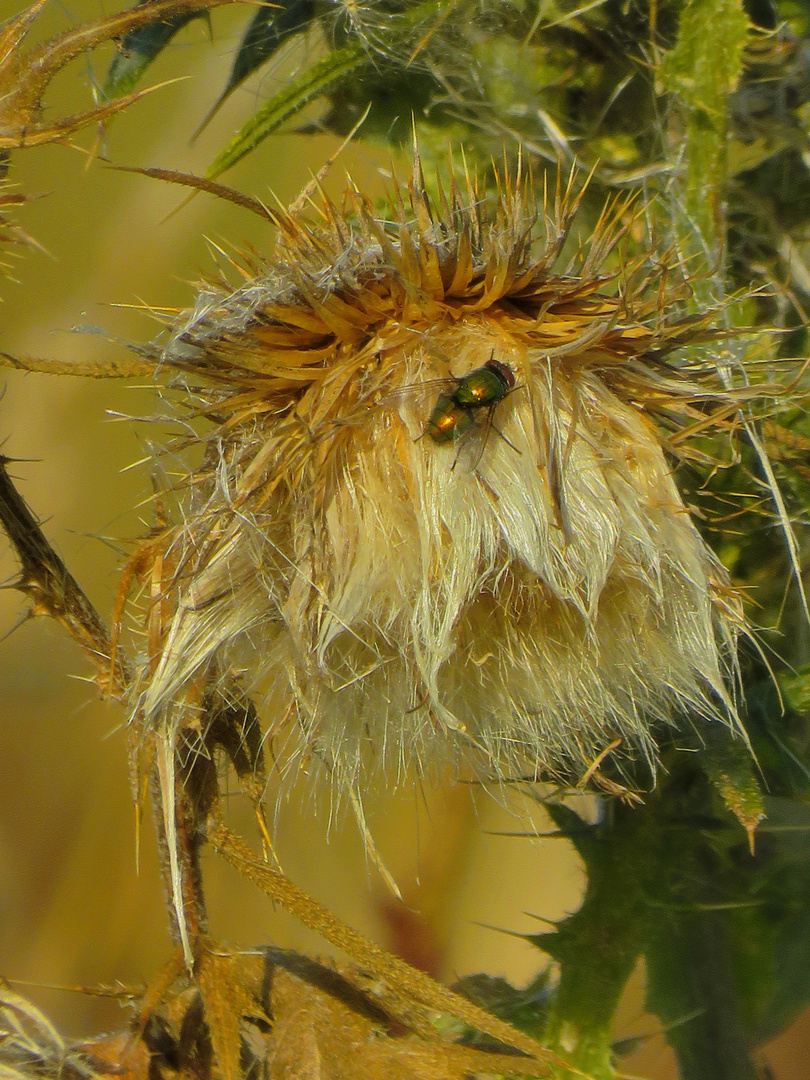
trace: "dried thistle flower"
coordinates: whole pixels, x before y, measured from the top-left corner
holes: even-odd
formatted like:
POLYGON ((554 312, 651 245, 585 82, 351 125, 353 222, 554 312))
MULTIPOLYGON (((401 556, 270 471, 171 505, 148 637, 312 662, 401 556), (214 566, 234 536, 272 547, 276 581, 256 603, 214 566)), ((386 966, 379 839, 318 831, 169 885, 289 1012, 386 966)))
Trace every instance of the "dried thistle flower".
POLYGON ((621 243, 640 224, 627 203, 615 200, 606 209, 586 247, 561 268, 563 248, 579 203, 571 183, 537 208, 522 177, 503 182, 493 210, 471 181, 430 203, 417 161, 409 188, 412 213, 395 188, 395 222, 382 223, 369 202, 350 187, 341 209, 324 199, 320 225, 281 215, 281 237, 273 260, 249 265, 239 289, 221 283, 204 288, 155 355, 175 376, 180 413, 208 421, 204 435, 188 424, 184 449, 202 451, 199 464, 166 483, 177 497, 177 519, 142 546, 124 577, 122 597, 139 571, 149 579, 148 649, 132 697, 138 721, 173 747, 179 730, 199 727, 212 691, 227 699, 237 685, 259 701, 268 739, 291 768, 304 757, 323 765, 339 792, 357 793, 370 765, 397 774, 471 763, 482 778, 590 776, 605 754, 656 762, 655 728, 684 716, 738 724, 729 688, 743 616, 725 572, 694 526, 673 479, 669 456, 689 454, 689 436, 725 427, 736 406, 713 365, 686 361, 678 349, 706 332, 704 321, 681 317, 667 269, 649 259, 627 260, 621 243), (440 398, 463 410, 480 448, 464 456, 466 437, 441 444, 427 426, 440 398), (460 401, 460 386, 492 360, 509 372, 508 387, 476 411, 460 401), (545 228, 538 253, 532 250, 540 210, 545 228))

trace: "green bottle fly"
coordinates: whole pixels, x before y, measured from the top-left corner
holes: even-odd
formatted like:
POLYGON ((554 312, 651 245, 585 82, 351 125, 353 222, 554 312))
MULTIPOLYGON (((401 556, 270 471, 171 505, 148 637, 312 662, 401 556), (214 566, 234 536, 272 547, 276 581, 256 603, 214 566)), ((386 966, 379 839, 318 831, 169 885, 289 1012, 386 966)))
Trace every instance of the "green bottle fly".
POLYGON ((486 408, 491 410, 508 395, 515 385, 515 375, 508 366, 492 358, 482 367, 476 369, 458 380, 455 390, 452 394, 443 393, 439 397, 428 420, 426 428, 427 434, 437 443, 442 444, 456 441, 469 432, 476 423, 476 410, 486 408))

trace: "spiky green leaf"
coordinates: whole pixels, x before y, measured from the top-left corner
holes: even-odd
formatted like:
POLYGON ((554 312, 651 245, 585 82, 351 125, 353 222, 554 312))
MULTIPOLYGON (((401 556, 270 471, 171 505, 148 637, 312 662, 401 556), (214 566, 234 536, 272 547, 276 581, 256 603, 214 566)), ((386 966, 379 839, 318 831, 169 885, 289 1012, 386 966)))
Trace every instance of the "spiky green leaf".
POLYGON ((285 123, 304 109, 307 105, 329 91, 337 89, 341 84, 356 76, 369 61, 359 42, 329 54, 287 85, 257 111, 216 158, 207 172, 209 178, 216 177, 237 163, 267 137, 281 128, 285 123))
POLYGON ((225 87, 202 123, 201 128, 206 125, 233 91, 237 88, 255 71, 268 60, 290 39, 307 28, 315 14, 314 0, 291 0, 287 3, 262 3, 256 10, 248 25, 241 42, 225 87))
MULTIPOLYGON (((111 62, 101 93, 105 100, 112 100, 132 92, 146 69, 159 55, 177 33, 193 19, 202 17, 208 19, 207 12, 198 11, 178 15, 166 21, 156 22, 139 28, 124 35, 119 42, 119 50, 111 62)), ((139 7, 152 1, 140 0, 139 7)))

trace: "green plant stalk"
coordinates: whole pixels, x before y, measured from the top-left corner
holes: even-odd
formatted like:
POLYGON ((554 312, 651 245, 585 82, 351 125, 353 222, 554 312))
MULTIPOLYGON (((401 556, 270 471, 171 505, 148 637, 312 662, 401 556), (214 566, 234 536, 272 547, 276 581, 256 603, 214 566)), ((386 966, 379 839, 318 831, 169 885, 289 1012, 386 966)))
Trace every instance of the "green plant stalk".
MULTIPOLYGON (((640 923, 642 877, 638 873, 640 843, 638 833, 644 826, 643 816, 624 815, 623 827, 602 826, 589 828, 565 806, 553 805, 548 808, 558 827, 571 839, 586 864, 588 880, 582 907, 558 925, 555 932, 531 938, 560 964, 560 977, 544 1037, 546 1044, 561 1053, 564 1047, 574 1065, 597 1080, 612 1080, 615 1074, 612 1049, 612 1021, 620 998, 642 950, 643 927, 640 923)), ((562 1072, 561 1077, 575 1074, 562 1072)))
POLYGON ((663 91, 673 95, 680 107, 673 110, 670 134, 670 156, 676 168, 674 223, 679 248, 689 267, 690 276, 704 280, 696 286, 695 305, 702 307, 718 299, 710 295, 712 286, 722 281, 726 239, 725 207, 728 176, 728 96, 737 86, 742 68, 742 55, 749 28, 749 21, 742 8, 741 0, 688 0, 681 16, 677 43, 665 58, 660 69, 663 91))
MULTIPOLYGON (((752 778, 750 751, 724 728, 707 728, 695 746, 696 754, 683 760, 675 750, 656 788, 641 805, 606 804, 603 821, 590 826, 565 805, 545 804, 562 835, 569 838, 586 865, 587 887, 582 906, 550 932, 529 939, 556 960, 561 970, 542 1040, 596 1080, 612 1080, 616 1075, 613 1018, 625 987, 641 956, 647 964, 647 1006, 659 1016, 680 1062, 682 1080, 754 1080, 749 1052, 764 1024, 755 1019, 773 993, 759 957, 746 969, 748 937, 760 935, 761 900, 754 878, 757 865, 763 875, 774 872, 768 859, 756 864, 750 848, 751 832, 764 813, 761 796, 752 778)), ((560 1077, 576 1075, 562 1070, 560 1077)))
POLYGON ((673 1022, 667 1033, 667 1040, 676 1053, 680 1080, 757 1080, 757 1072, 751 1060, 740 1010, 738 979, 732 963, 725 919, 721 911, 694 911, 680 913, 658 923, 650 922, 660 934, 666 935, 667 979, 666 1002, 660 995, 650 1003, 665 1006, 670 1015, 680 1018, 682 1022, 673 1022))

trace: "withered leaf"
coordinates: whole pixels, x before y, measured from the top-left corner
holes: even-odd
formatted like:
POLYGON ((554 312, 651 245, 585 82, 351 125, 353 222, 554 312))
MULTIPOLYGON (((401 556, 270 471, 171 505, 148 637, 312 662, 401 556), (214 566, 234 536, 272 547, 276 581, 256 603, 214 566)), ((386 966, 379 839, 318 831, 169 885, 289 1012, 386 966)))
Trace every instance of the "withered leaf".
POLYGON ((273 973, 270 1003, 275 1025, 267 1038, 266 1076, 271 1080, 461 1080, 477 1075, 507 1073, 511 1075, 548 1076, 548 1065, 517 1055, 491 1053, 443 1041, 438 1034, 432 1040, 412 1033, 392 1034, 371 1011, 355 1008, 338 994, 286 968, 276 967, 273 973))
POLYGON ((398 994, 429 1013, 446 1013, 506 1045, 520 1050, 534 1060, 565 1066, 561 1058, 515 1028, 449 990, 425 974, 384 950, 341 921, 297 887, 283 874, 255 860, 249 848, 212 814, 208 821, 207 837, 212 846, 238 870, 275 900, 279 904, 352 958, 360 967, 372 972, 383 982, 396 989, 398 994))
POLYGON ((266 1080, 472 1080, 476 1077, 498 1075, 548 1077, 549 1064, 516 1052, 497 1052, 451 1042, 439 1028, 410 1029, 376 1001, 364 986, 363 974, 353 967, 338 968, 291 951, 269 948, 243 953, 227 951, 206 938, 198 952, 192 986, 185 977, 180 987, 167 992, 169 965, 159 977, 154 991, 147 994, 149 1017, 134 1040, 115 1035, 82 1045, 81 1052, 99 1063, 99 1072, 114 1074, 121 1080, 176 1080, 181 1077, 209 1080, 239 1080, 259 1074, 266 1080))

